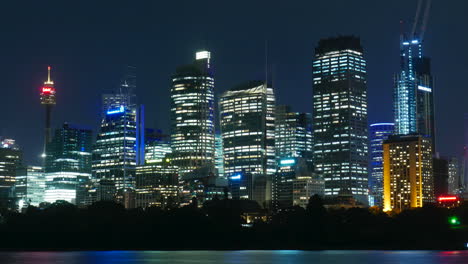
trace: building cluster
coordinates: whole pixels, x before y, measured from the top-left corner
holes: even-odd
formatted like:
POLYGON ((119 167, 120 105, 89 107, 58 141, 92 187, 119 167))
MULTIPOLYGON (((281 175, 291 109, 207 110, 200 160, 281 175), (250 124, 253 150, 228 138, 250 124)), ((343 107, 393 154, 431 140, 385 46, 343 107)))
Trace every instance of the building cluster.
POLYGON ((43 164, 39 166, 27 166, 22 160, 22 152, 13 139, 3 139, 0 148, 0 207, 21 210, 29 206, 46 206, 57 201, 65 201, 84 207, 98 201, 116 201, 127 208, 152 207, 172 208, 215 199, 244 199, 256 201, 261 207, 276 212, 296 206, 306 207, 310 197, 316 194, 323 197, 326 207, 379 206, 385 211, 399 211, 442 201, 459 202, 459 198, 445 198, 436 200, 436 197, 463 192, 462 170, 455 158, 439 158, 435 149, 435 131, 433 97, 434 85, 429 58, 423 55, 423 36, 414 33, 401 37, 401 69, 395 76, 394 93, 394 120, 390 123, 377 123, 368 125, 368 110, 366 61, 360 39, 354 36, 340 36, 319 40, 311 67, 313 71, 313 96, 311 103, 313 113, 294 112, 290 106, 276 104, 274 88, 267 80, 253 80, 244 82, 225 91, 219 98, 215 98, 215 78, 212 68, 211 53, 205 50, 197 52, 192 63, 177 68, 172 78, 170 101, 171 129, 169 134, 145 127, 145 112, 136 95, 136 68, 128 67, 118 88, 102 95, 101 125, 95 136, 90 129, 66 123, 53 132, 50 126, 56 91, 50 73, 41 91, 41 102, 46 110, 43 164))

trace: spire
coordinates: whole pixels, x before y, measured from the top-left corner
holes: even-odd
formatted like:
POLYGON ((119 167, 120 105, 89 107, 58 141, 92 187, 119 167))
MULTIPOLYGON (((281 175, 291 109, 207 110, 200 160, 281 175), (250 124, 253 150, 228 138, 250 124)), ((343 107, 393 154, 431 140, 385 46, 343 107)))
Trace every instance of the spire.
POLYGON ((46 82, 50 82, 50 72, 51 68, 52 67, 48 66, 48 81, 46 82))
POLYGON ((51 68, 52 67, 48 66, 48 78, 46 82, 43 83, 46 84, 52 84, 52 85, 54 84, 52 80, 51 79, 51 68))

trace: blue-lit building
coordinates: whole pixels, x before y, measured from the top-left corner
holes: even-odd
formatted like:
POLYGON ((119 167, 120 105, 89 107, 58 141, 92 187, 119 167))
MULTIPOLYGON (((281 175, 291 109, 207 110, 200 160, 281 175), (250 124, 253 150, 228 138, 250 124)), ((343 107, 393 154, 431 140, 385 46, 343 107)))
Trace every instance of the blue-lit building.
POLYGON ((96 143, 93 148, 93 159, 92 164, 93 180, 96 184, 101 181, 105 181, 107 186, 109 181, 114 182, 116 192, 115 197, 117 201, 123 204, 127 208, 131 208, 135 206, 135 181, 136 165, 144 163, 145 156, 144 147, 145 143, 144 128, 144 109, 142 105, 138 106, 136 102, 135 87, 136 89, 136 79, 133 67, 128 67, 120 86, 114 92, 103 94, 103 112, 100 130, 97 135, 96 143))
POLYGON ((365 205, 368 201, 368 139, 366 63, 359 38, 352 36, 341 36, 339 37, 320 40, 318 46, 315 50, 315 59, 313 63, 313 100, 314 148, 313 159, 316 172, 324 177, 325 183, 325 196, 335 197, 342 193, 351 193, 354 198, 365 205))
POLYGON ((172 78, 171 97, 171 133, 172 157, 172 163, 179 168, 180 175, 182 179, 186 180, 203 178, 215 173, 214 163, 215 155, 214 81, 211 63, 211 53, 208 51, 200 51, 195 54, 195 61, 191 64, 178 67, 172 78))
POLYGON ((400 46, 400 72, 395 76, 394 101, 394 112, 395 134, 409 134, 416 133, 432 138, 433 150, 435 145, 433 91, 434 87, 433 80, 431 73, 430 59, 423 56, 423 44, 420 36, 415 35, 410 37, 402 36, 400 46))
POLYGON ((369 130, 369 135, 370 145, 369 152, 370 156, 369 173, 369 206, 383 206, 383 162, 383 141, 393 134, 394 130, 394 123, 375 123, 370 125, 369 130))

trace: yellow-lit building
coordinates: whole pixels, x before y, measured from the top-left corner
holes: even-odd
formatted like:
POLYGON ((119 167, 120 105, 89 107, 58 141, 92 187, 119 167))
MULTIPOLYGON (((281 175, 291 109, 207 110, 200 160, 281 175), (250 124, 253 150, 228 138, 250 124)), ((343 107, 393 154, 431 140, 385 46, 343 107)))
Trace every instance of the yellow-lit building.
POLYGON ((406 209, 421 207, 426 203, 434 203, 434 190, 432 160, 432 145, 430 139, 419 135, 401 135, 399 136, 392 136, 383 142, 383 169, 384 175, 383 179, 384 191, 384 211, 394 211, 399 212, 406 209))

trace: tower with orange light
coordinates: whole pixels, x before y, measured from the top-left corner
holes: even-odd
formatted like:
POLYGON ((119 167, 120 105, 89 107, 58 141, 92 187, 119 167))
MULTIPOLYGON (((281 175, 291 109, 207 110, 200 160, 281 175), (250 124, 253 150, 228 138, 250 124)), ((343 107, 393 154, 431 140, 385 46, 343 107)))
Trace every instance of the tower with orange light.
POLYGON ((45 124, 45 131, 44 152, 43 152, 45 156, 46 151, 46 147, 49 142, 50 144, 51 138, 51 112, 53 107, 56 103, 56 96, 55 98, 56 91, 54 87, 54 82, 50 79, 51 68, 52 67, 48 66, 48 78, 46 82, 45 81, 43 87, 42 85, 40 96, 41 104, 45 106, 46 113, 45 124))

